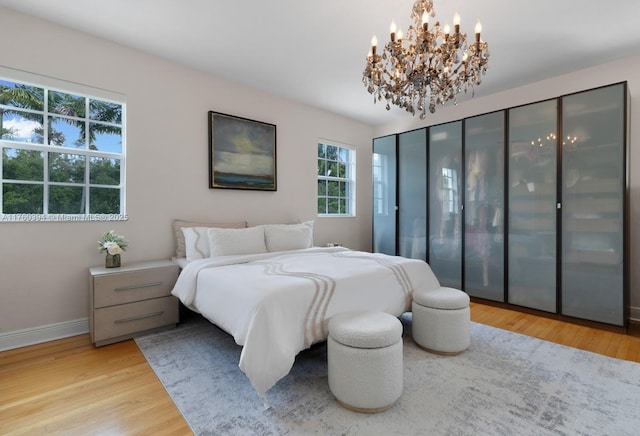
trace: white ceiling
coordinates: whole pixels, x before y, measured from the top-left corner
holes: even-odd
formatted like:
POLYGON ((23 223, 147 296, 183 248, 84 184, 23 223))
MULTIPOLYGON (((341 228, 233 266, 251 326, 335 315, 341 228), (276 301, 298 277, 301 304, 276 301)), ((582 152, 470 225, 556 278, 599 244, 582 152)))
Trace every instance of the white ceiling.
MULTIPOLYGON (((399 110, 386 111, 383 104, 374 104, 361 81, 371 37, 375 32, 381 44, 387 41, 389 24, 392 19, 405 31, 410 22, 409 13, 414 0, 153 0, 0 0, 0 5, 129 46, 231 80, 372 124, 389 122, 412 115, 399 110)), ((603 3, 578 0, 435 0, 436 20, 449 23, 456 9, 462 17, 461 30, 471 35, 478 18, 483 26, 483 40, 488 41, 491 54, 487 76, 476 90, 476 96, 486 95, 630 55, 640 54, 640 0, 611 0, 603 3)))

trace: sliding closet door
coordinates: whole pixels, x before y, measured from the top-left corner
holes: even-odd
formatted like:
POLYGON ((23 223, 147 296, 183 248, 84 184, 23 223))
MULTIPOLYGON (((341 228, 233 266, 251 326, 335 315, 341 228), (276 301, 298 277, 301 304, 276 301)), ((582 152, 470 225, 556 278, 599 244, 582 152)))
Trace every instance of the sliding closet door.
POLYGON ((509 201, 508 252, 508 303, 556 313, 557 266, 556 246, 557 184, 557 99, 509 109, 509 134, 508 197, 509 201))
POLYGON ((398 202, 399 210, 398 219, 399 255, 405 257, 426 260, 427 240, 427 146, 426 129, 420 129, 398 135, 398 202))
POLYGON ((463 179, 462 173, 462 121, 429 127, 429 227, 430 231, 429 258, 429 264, 442 285, 460 289, 462 285, 462 224, 461 220, 462 208, 463 179))
POLYGON ((563 176, 562 187, 562 314, 618 325, 624 325, 624 200, 626 181, 625 154, 625 84, 618 84, 568 96, 562 98, 562 128, 563 138, 562 161, 563 176))
POLYGON ((504 112, 502 111, 466 119, 464 127, 465 133, 464 149, 465 153, 465 189, 464 212, 465 219, 464 234, 464 288, 468 295, 498 301, 504 301, 504 190, 505 176, 504 172, 505 150, 504 112))
POLYGON ((373 139, 372 177, 373 181, 373 251, 396 256, 396 178, 397 174, 396 165, 396 134, 384 137, 373 139))

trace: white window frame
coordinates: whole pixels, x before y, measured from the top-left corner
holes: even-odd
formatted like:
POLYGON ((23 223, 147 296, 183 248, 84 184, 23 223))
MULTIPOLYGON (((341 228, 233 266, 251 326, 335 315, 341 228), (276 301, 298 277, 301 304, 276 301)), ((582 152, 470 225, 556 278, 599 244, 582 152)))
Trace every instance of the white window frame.
MULTIPOLYGON (((37 151, 43 153, 44 157, 43 180, 33 182, 20 180, 21 184, 37 184, 43 186, 43 207, 46 212, 48 205, 48 186, 60 185, 67 186, 82 186, 86 191, 85 195, 90 196, 90 188, 100 188, 101 185, 91 184, 89 176, 90 162, 93 157, 116 159, 120 162, 120 181, 118 185, 104 185, 105 188, 119 188, 120 200, 120 212, 115 214, 52 214, 48 213, 36 214, 29 213, 5 214, 1 209, 2 204, 0 201, 0 222, 40 222, 63 221, 124 221, 128 219, 126 212, 126 97, 122 94, 107 90, 4 67, 0 66, 0 79, 45 89, 44 110, 37 113, 42 112, 45 143, 41 144, 7 140, 0 139, 0 148, 6 148, 37 151), (122 141, 121 153, 84 149, 76 149, 54 145, 49 145, 46 141, 48 125, 46 121, 49 114, 54 114, 48 112, 46 95, 48 91, 60 92, 116 103, 122 106, 121 142, 122 141), (48 181, 48 156, 49 152, 86 156, 85 173, 85 179, 83 183, 60 183, 48 181)), ((0 195, 3 195, 2 191, 5 180, 2 173, 2 165, 0 165, 0 195)), ((87 109, 87 124, 89 114, 87 109)))
MULTIPOLYGON (((317 205, 321 198, 325 198, 326 202, 331 198, 344 198, 341 196, 336 197, 327 195, 321 197, 316 187, 316 208, 318 217, 356 217, 356 150, 354 146, 331 140, 320 138, 317 142, 317 147, 323 145, 337 147, 339 154, 341 150, 346 151, 348 156, 347 162, 343 162, 346 167, 346 173, 344 177, 321 174, 317 171, 317 181, 316 186, 320 182, 324 181, 329 182, 342 182, 346 184, 346 196, 348 211, 336 213, 321 213, 318 209, 317 205)), ((317 164, 316 166, 318 169, 321 159, 330 162, 339 162, 336 160, 322 158, 316 154, 317 164)))

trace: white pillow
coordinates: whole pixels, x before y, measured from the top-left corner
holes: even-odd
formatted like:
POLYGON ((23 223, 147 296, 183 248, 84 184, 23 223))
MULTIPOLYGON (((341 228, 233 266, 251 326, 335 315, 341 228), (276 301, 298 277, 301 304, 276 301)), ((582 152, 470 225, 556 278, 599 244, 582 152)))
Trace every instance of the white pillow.
POLYGON ((309 221, 301 224, 276 224, 264 225, 266 247, 269 252, 294 250, 299 249, 309 248, 313 246, 313 221, 309 221))
POLYGON ((208 227, 183 227, 181 228, 185 242, 185 249, 186 257, 188 261, 205 258, 208 258, 210 254, 208 234, 207 233, 208 227))
POLYGON ((245 221, 238 222, 218 223, 188 221, 179 219, 174 219, 173 226, 176 248, 176 252, 175 256, 178 258, 186 258, 186 253, 184 236, 181 227, 205 227, 228 228, 247 228, 247 222, 245 221))
POLYGON ((264 229, 263 225, 241 229, 233 229, 211 228, 207 229, 209 243, 210 257, 229 255, 263 253, 267 252, 265 244, 264 229))

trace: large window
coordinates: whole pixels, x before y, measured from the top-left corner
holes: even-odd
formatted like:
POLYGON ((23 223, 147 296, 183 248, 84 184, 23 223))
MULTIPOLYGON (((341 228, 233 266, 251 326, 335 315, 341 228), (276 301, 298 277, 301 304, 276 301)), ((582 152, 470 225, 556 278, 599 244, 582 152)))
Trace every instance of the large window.
POLYGON ((1 181, 0 221, 109 220, 125 219, 124 184, 124 103, 103 98, 0 77, 0 145, 2 154, 1 181))
POLYGON ((317 177, 318 188, 317 192, 318 216, 355 216, 355 151, 346 146, 322 142, 318 144, 317 177))

